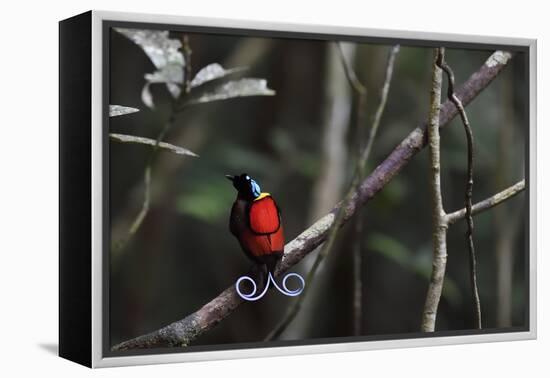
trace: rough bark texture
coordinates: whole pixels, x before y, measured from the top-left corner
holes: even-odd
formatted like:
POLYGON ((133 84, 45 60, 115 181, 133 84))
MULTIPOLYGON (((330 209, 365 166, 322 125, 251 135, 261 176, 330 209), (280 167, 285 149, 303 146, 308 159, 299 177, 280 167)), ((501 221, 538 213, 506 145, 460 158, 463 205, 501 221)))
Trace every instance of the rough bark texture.
POLYGON ((445 214, 442 201, 441 183, 440 141, 439 124, 441 101, 442 71, 438 62, 442 61, 444 52, 442 48, 434 49, 434 57, 432 67, 432 79, 430 95, 430 108, 428 128, 429 163, 430 165, 430 182, 432 206, 432 247, 433 251, 431 276, 423 312, 421 328, 422 332, 433 332, 435 328, 436 315, 443 287, 447 258, 446 236, 447 232, 447 225, 445 221, 445 214))
MULTIPOLYGON (((194 339, 213 327, 230 314, 242 302, 232 285, 194 313, 184 318, 148 334, 123 342, 112 347, 114 351, 162 346, 171 346, 186 345, 194 339)), ((358 207, 363 205, 375 195, 409 162, 411 158, 426 145, 426 133, 424 127, 418 127, 411 132, 369 176, 362 183, 347 205, 344 217, 346 221, 350 218, 358 207)), ((277 276, 296 264, 323 242, 334 219, 334 213, 340 207, 339 203, 331 212, 323 217, 285 246, 285 253, 276 271, 277 276)), ((508 52, 497 51, 455 92, 465 106, 469 103, 492 81, 507 64, 512 55, 508 52)), ((439 122, 440 126, 444 126, 457 115, 457 111, 455 107, 450 101, 446 101, 441 107, 439 122)))

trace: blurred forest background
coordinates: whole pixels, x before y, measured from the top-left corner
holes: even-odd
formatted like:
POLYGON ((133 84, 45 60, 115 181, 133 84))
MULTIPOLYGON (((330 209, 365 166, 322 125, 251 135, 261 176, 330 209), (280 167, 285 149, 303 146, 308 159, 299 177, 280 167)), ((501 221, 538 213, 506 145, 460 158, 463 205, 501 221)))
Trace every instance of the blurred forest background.
MULTIPOLYGON (((110 141, 110 208, 112 245, 124 240, 144 201, 144 168, 152 164, 150 208, 142 224, 122 248, 112 247, 110 274, 110 336, 112 344, 155 330, 197 310, 248 271, 251 264, 228 229, 229 211, 237 193, 223 175, 247 173, 257 180, 263 190, 272 193, 282 211, 287 242, 291 240, 341 200, 352 176, 358 131, 355 122, 357 103, 346 76, 334 41, 280 38, 263 38, 187 33, 191 56, 191 77, 208 64, 219 63, 225 68, 248 67, 230 76, 263 78, 276 95, 237 98, 188 106, 174 116, 172 97, 164 84, 150 84, 154 109, 143 103, 144 75, 157 69, 141 48, 124 35, 112 29, 110 43, 110 103, 139 108, 139 112, 110 119, 110 132, 156 138, 168 120, 175 121, 162 140, 190 149, 201 157, 180 156, 160 150, 151 161, 152 147, 110 141)), ((362 239, 362 335, 376 335, 418 332, 431 268, 431 212, 427 153, 424 149, 359 213, 364 220, 362 239)), ((467 108, 476 143, 474 202, 486 198, 524 178, 527 127, 526 68, 520 53, 498 77, 467 108)), ((526 198, 524 193, 474 218, 478 276, 484 329, 526 325, 526 198)), ((301 312, 280 339, 287 340, 353 336, 353 247, 355 240, 352 221, 340 231, 335 246, 317 274, 301 312)), ((405 137, 428 117, 432 48, 402 45, 396 60, 386 108, 368 164, 369 173, 405 137)), ((460 330, 472 328, 473 320, 464 220, 449 229, 447 274, 435 330, 460 330)), ((242 304, 237 311, 191 345, 204 345, 261 341, 284 315, 292 299, 273 291, 258 302, 242 304)), ((390 46, 384 44, 342 43, 347 59, 368 91, 364 129, 368 131, 379 100, 390 46)), ((463 208, 466 167, 466 143, 462 126, 457 118, 442 134, 442 187, 446 211, 463 208)), ((493 51, 448 48, 446 57, 460 84, 484 63, 493 51)), ((311 267, 314 252, 291 270, 303 274, 311 267)), ((181 41, 182 33, 170 32, 170 37, 181 41)))

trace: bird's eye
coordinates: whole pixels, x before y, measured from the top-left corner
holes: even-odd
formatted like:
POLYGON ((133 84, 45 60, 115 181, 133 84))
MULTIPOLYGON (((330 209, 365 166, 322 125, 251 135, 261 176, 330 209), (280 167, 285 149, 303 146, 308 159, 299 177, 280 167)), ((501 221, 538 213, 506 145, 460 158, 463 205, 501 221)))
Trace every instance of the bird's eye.
POLYGON ((250 177, 248 175, 244 178, 246 178, 246 180, 250 180, 250 177))

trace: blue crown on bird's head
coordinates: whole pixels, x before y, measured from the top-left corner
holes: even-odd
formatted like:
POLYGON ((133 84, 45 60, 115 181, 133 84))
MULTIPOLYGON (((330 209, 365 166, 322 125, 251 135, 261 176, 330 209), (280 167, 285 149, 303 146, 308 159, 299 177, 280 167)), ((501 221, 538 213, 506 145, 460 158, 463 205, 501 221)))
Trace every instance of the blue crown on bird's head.
POLYGON ((246 199, 256 199, 261 195, 261 191, 260 187, 255 180, 251 178, 248 174, 244 173, 243 174, 234 176, 230 175, 224 176, 231 181, 232 181, 233 185, 238 192, 240 196, 246 199))

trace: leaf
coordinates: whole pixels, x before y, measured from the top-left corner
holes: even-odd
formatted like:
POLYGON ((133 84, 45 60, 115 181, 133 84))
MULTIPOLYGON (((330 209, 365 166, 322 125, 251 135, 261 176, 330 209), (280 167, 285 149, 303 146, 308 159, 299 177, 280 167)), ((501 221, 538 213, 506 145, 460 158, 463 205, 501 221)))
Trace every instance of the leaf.
POLYGON ((183 83, 183 67, 175 64, 169 64, 152 73, 150 73, 143 75, 148 83, 166 83, 171 93, 175 98, 179 96, 180 90, 179 86, 177 84, 183 83), (171 86, 176 88, 177 91, 171 90, 171 86))
POLYGON ((183 55, 179 49, 181 48, 182 44, 180 40, 169 38, 169 31, 116 28, 115 30, 128 38, 142 48, 145 53, 150 59, 156 68, 160 69, 170 64, 175 64, 183 67, 185 64, 183 55))
POLYGON ((224 69, 220 64, 216 63, 212 63, 202 68, 195 76, 192 80, 190 84, 192 88, 197 87, 207 82, 215 80, 237 72, 243 71, 247 69, 247 67, 238 67, 230 69, 224 69))
MULTIPOLYGON (((149 138, 123 134, 110 133, 110 138, 115 141, 123 143, 129 143, 149 145, 154 147, 157 143, 157 141, 149 138)), ((168 143, 164 142, 159 142, 158 147, 169 151, 179 155, 184 155, 189 156, 198 157, 200 156, 191 151, 185 148, 168 143)))
MULTIPOLYGON (((152 94, 150 88, 150 84, 152 84, 152 82, 146 82, 142 90, 141 97, 142 100, 146 106, 152 109, 155 107, 152 94)), ((181 93, 181 88, 176 84, 170 83, 166 83, 167 88, 174 98, 175 98, 179 97, 180 91, 181 93)))
POLYGON ((139 112, 139 109, 131 107, 122 106, 120 105, 109 105, 109 117, 113 117, 139 112))
POLYGON ((275 91, 267 87, 267 81, 264 79, 248 78, 239 79, 241 80, 230 81, 219 86, 211 92, 206 92, 199 97, 190 101, 186 104, 205 103, 239 97, 252 96, 271 96, 275 95, 275 91))
POLYGON ((116 28, 117 31, 125 36, 141 47, 157 69, 152 73, 148 73, 144 75, 146 82, 142 91, 142 99, 145 105, 150 108, 154 107, 153 98, 149 88, 150 84, 159 83, 164 83, 173 98, 178 98, 181 92, 180 86, 184 81, 184 70, 185 64, 184 57, 180 49, 182 45, 181 40, 168 38, 170 32, 166 31, 129 29, 116 28))

